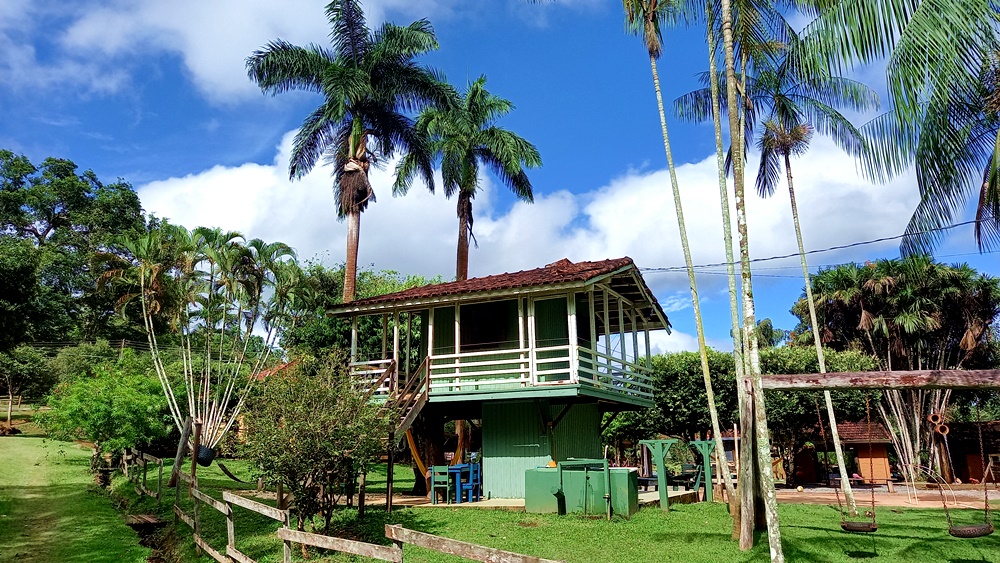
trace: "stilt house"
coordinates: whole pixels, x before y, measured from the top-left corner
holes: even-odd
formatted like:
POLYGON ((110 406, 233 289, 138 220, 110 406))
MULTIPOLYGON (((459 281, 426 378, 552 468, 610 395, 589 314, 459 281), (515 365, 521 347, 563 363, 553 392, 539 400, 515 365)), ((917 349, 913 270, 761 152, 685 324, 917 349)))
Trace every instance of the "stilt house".
POLYGON ((477 420, 482 431, 483 496, 518 499, 524 495, 524 472, 555 460, 603 457, 600 436, 603 413, 653 406, 649 333, 670 328, 670 323, 630 257, 610 260, 574 263, 564 259, 537 269, 425 286, 344 304, 331 310, 330 314, 351 320, 351 362, 353 373, 370 381, 373 396, 397 404, 402 414, 393 435, 399 440, 419 416, 439 426, 450 420, 477 420))

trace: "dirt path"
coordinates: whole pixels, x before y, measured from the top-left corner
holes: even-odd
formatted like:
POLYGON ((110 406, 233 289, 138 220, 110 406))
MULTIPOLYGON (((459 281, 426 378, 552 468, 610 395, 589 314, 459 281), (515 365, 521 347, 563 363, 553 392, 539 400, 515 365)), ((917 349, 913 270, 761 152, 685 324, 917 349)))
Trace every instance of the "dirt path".
POLYGON ((24 563, 61 561, 114 562, 145 561, 149 550, 138 546, 138 539, 111 505, 110 499, 95 490, 91 476, 87 471, 90 452, 72 444, 49 442, 33 437, 0 437, 0 563, 24 563))

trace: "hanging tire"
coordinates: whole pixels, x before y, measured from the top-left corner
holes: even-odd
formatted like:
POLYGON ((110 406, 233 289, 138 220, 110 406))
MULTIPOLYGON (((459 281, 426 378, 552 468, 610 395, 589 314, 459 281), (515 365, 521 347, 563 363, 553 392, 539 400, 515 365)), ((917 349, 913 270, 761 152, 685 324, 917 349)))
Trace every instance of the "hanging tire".
POLYGON ((215 450, 204 445, 200 445, 197 454, 196 459, 198 464, 204 467, 209 467, 216 456, 215 450))
POLYGON ((961 526, 953 526, 949 528, 949 532, 953 537, 964 538, 977 538, 987 536, 994 532, 994 527, 992 523, 984 523, 984 524, 961 526))

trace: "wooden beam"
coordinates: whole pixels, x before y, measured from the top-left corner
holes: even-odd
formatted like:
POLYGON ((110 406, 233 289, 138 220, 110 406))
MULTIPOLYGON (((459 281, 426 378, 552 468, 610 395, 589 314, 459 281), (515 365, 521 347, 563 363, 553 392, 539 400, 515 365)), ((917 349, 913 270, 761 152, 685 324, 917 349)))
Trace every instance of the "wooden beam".
POLYGON ((398 542, 406 543, 441 553, 449 554, 476 561, 494 563, 558 563, 552 560, 510 552, 446 538, 412 530, 396 525, 387 525, 385 527, 385 533, 388 538, 398 542))
POLYGON ((936 370, 900 371, 843 372, 820 374, 798 374, 762 375, 763 388, 770 390, 809 390, 832 389, 988 389, 1000 388, 1000 370, 936 370))

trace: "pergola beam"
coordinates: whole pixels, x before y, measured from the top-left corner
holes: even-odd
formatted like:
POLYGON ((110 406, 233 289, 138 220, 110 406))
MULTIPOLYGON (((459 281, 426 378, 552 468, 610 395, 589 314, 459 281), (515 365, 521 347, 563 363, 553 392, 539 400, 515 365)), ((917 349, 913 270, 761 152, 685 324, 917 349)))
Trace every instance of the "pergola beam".
POLYGON ((798 374, 762 375, 763 388, 767 390, 790 390, 881 389, 979 389, 1000 388, 1000 370, 938 370, 843 372, 820 374, 798 374))

